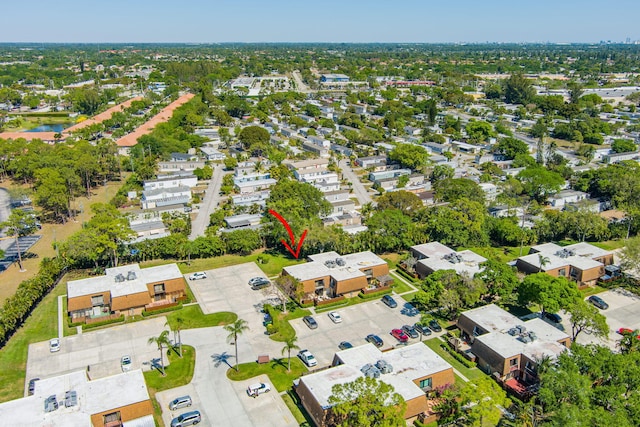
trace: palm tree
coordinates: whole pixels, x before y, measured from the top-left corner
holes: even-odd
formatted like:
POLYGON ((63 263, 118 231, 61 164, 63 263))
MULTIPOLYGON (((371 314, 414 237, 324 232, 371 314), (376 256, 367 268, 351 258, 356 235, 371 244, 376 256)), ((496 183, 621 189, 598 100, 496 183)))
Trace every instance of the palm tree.
POLYGON ((163 376, 166 376, 164 364, 163 353, 163 349, 165 346, 168 347, 170 346, 170 342, 168 337, 169 331, 165 330, 157 337, 150 337, 147 344, 156 344, 160 352, 161 370, 163 376))
POLYGON ((296 345, 297 341, 297 337, 293 336, 288 338, 287 338, 284 343, 284 347, 282 349, 282 354, 283 356, 286 351, 288 354, 288 372, 290 372, 291 371, 290 366, 291 355, 290 355, 292 350, 300 350, 300 347, 296 345))
POLYGON ((234 323, 224 326, 224 330, 230 333, 227 337, 227 341, 232 341, 235 347, 235 357, 236 361, 235 366, 236 371, 238 371, 238 354, 237 339, 239 335, 240 335, 249 329, 247 321, 241 319, 237 319, 234 323))
MULTIPOLYGON (((182 325, 183 325, 184 321, 179 315, 175 319, 176 324, 176 328, 174 331, 172 328, 174 344, 174 350, 175 348, 175 344, 177 343, 179 349, 178 351, 179 357, 181 357, 182 359, 181 342, 180 333, 182 325)), ((168 321, 167 321, 164 326, 169 326, 170 329, 172 327, 171 326, 168 321)))
POLYGON ((541 254, 538 254, 539 266, 539 272, 542 272, 543 267, 549 264, 550 263, 550 259, 547 257, 541 254))

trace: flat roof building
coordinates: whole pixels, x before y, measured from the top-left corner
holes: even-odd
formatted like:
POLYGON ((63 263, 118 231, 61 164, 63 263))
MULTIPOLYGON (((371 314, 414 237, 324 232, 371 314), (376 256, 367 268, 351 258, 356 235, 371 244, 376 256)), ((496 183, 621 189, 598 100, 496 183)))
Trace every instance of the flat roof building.
POLYGON ((473 277, 476 273, 481 272, 484 268, 480 265, 488 260, 470 250, 456 251, 438 242, 430 242, 425 244, 415 245, 410 248, 412 256, 416 259, 415 269, 419 276, 423 278, 437 271, 444 270, 453 270, 462 275, 465 274, 473 277))
POLYGON ((88 380, 86 372, 80 371, 36 381, 33 395, 0 404, 0 417, 5 425, 20 426, 82 427, 91 426, 97 427, 126 426, 154 426, 153 408, 141 369, 94 380, 88 380))

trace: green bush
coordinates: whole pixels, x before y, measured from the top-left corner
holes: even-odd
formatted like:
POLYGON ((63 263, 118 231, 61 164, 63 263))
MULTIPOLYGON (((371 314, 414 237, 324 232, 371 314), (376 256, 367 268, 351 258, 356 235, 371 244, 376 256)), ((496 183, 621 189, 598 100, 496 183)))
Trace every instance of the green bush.
POLYGON ((369 300, 382 297, 384 295, 386 295, 392 293, 392 289, 390 288, 382 291, 366 294, 362 293, 362 292, 358 294, 358 297, 366 301, 369 300))
POLYGON ((473 368, 476 367, 475 363, 470 361, 450 347, 451 346, 445 345, 440 346, 447 351, 450 354, 458 361, 464 365, 469 368, 473 368))
POLYGON ((95 328, 111 324, 124 322, 124 315, 122 315, 116 318, 94 323, 88 324, 83 326, 83 330, 86 330, 95 328))
POLYGON ((178 310, 182 308, 182 303, 178 303, 178 304, 168 307, 151 310, 146 309, 142 311, 142 316, 145 317, 154 315, 173 311, 178 310))

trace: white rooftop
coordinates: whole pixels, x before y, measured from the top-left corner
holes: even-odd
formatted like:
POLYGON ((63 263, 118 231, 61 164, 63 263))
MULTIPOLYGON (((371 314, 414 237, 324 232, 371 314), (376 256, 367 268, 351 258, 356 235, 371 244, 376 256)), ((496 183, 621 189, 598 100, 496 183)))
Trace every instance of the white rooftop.
POLYGON ((396 392, 400 394, 405 400, 411 400, 426 393, 412 381, 452 368, 448 363, 424 344, 420 343, 398 348, 385 352, 380 352, 372 343, 367 344, 338 352, 335 358, 340 360, 342 364, 314 374, 302 376, 301 380, 310 390, 323 408, 329 408, 328 400, 331 395, 333 385, 351 382, 364 375, 360 370, 365 364, 373 364, 382 359, 393 367, 392 372, 380 375, 380 380, 393 386, 396 392))
POLYGON ((386 262, 370 251, 355 253, 342 256, 336 252, 332 251, 308 256, 311 262, 290 266, 283 268, 286 272, 300 281, 304 281, 314 279, 323 276, 331 276, 338 280, 343 280, 366 276, 359 270, 371 267, 386 264, 386 262), (336 264, 332 267, 328 267, 324 262, 331 261, 335 261, 338 259, 342 259, 345 265, 341 266, 336 264))
POLYGON ((488 260, 470 250, 465 250, 457 252, 450 248, 438 242, 431 242, 429 243, 413 246, 411 249, 421 254, 425 258, 418 260, 419 263, 424 265, 433 271, 446 270, 453 270, 460 274, 467 274, 472 276, 484 269, 479 265, 488 260))
POLYGON ((67 297, 71 298, 103 292, 111 292, 111 298, 138 293, 148 292, 147 284, 161 281, 174 279, 182 277, 182 275, 176 263, 141 269, 138 264, 133 264, 106 269, 103 276, 94 277, 71 281, 67 282, 67 297), (120 274, 126 279, 120 282, 116 282, 116 277, 120 274), (130 271, 134 273, 135 277, 129 275, 130 271), (127 280, 128 276, 132 280, 127 280))
POLYGON ((35 384, 34 395, 14 400, 0 404, 0 418, 9 424, 15 426, 38 426, 85 427, 91 425, 91 415, 149 400, 149 396, 141 369, 95 380, 89 381, 84 371, 79 371, 51 378, 38 380, 35 384), (47 397, 55 394, 59 404, 59 408, 52 412, 44 412, 44 402, 47 397), (77 395, 77 405, 69 407, 64 405, 66 391, 75 391, 77 395))
POLYGON ((563 247, 553 243, 549 243, 533 246, 530 250, 535 252, 519 258, 521 260, 535 267, 540 268, 541 257, 546 258, 547 263, 540 270, 547 271, 570 265, 576 267, 581 270, 585 270, 600 267, 602 263, 593 259, 609 255, 612 253, 585 242, 580 242, 563 247))

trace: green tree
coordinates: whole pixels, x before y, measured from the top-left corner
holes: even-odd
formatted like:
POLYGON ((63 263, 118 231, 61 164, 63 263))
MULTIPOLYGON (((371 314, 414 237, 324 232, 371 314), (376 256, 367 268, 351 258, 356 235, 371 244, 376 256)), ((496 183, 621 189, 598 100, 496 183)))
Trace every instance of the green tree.
POLYGON ((434 184, 439 181, 445 179, 451 179, 454 177, 455 171, 453 167, 446 165, 439 164, 434 166, 431 173, 429 178, 432 184, 434 184))
POLYGON ((528 145, 524 142, 515 138, 510 137, 506 138, 502 138, 495 147, 495 151, 496 153, 504 155, 506 159, 512 160, 519 154, 528 154, 529 152, 528 145))
POLYGON ((284 342, 284 346, 282 349, 282 354, 283 356, 286 352, 288 356, 288 372, 292 371, 291 370, 290 366, 291 360, 291 351, 294 350, 300 350, 300 348, 297 344, 297 338, 298 337, 292 336, 287 338, 284 342))
POLYGON ((332 393, 328 400, 331 409, 329 416, 333 418, 328 424, 343 427, 357 426, 362 427, 393 427, 405 424, 404 415, 407 406, 404 400, 394 389, 392 385, 369 377, 360 377, 354 381, 342 384, 335 384, 332 388, 332 393))
POLYGON ((502 412, 500 407, 507 408, 511 406, 511 401, 507 398, 506 394, 494 380, 488 377, 484 377, 467 383, 460 391, 460 404, 466 416, 466 420, 465 425, 475 427, 494 426, 498 424, 502 416, 502 412))
POLYGON ((493 260, 488 260, 482 264, 483 271, 476 273, 475 277, 483 281, 486 285, 488 295, 494 299, 499 297, 502 301, 509 298, 513 295, 519 284, 519 280, 514 270, 514 268, 504 263, 493 260))
POLYGON ((480 143, 487 140, 491 137, 495 136, 495 133, 491 124, 487 122, 483 121, 470 121, 466 127, 466 131, 469 138, 471 142, 476 143, 480 143))
POLYGON ((485 201, 484 192, 476 182, 466 178, 447 178, 436 181, 434 185, 435 197, 438 201, 449 202, 455 202, 464 199, 483 204, 485 201))
POLYGON ((605 316, 603 316, 593 305, 586 303, 583 299, 578 299, 575 303, 569 306, 567 311, 570 315, 570 320, 572 327, 572 341, 575 342, 579 334, 583 332, 594 335, 600 338, 606 338, 609 331, 605 316))
POLYGON ((428 159, 428 153, 423 147, 416 145, 405 143, 396 146, 389 154, 389 158, 394 161, 396 161, 405 167, 414 170, 420 171, 425 167, 428 159))
POLYGON ((580 297, 580 294, 575 285, 564 277, 553 277, 545 273, 536 273, 527 276, 522 282, 518 289, 519 304, 529 304, 534 303, 540 305, 542 312, 549 312, 554 313, 562 309, 567 309, 573 306, 580 297))
POLYGON ((615 139, 611 146, 611 150, 615 153, 620 153, 633 152, 637 151, 637 147, 633 140, 625 139, 615 139))
POLYGON ((230 170, 232 170, 236 168, 238 164, 237 158, 229 156, 225 158, 223 162, 224 162, 225 169, 230 170))
POLYGON ((102 251, 110 253, 111 266, 118 266, 120 252, 123 248, 124 244, 135 236, 129 225, 128 221, 113 205, 97 203, 90 206, 94 215, 87 225, 88 228, 95 230, 95 236, 102 251))
POLYGON ((148 344, 156 344, 160 353, 161 372, 163 376, 166 376, 164 361, 163 349, 170 346, 170 341, 168 337, 170 331, 164 330, 159 336, 155 337, 150 337, 148 340, 148 344))
POLYGON ((235 348, 235 370, 238 371, 238 337, 248 330, 249 330, 248 322, 242 319, 237 319, 234 323, 226 325, 223 327, 225 331, 229 332, 227 340, 232 342, 235 348))
POLYGON ((535 90, 532 85, 531 81, 526 78, 522 73, 513 73, 505 82, 505 99, 507 103, 518 104, 527 104, 532 100, 535 95, 535 90))
POLYGON ((23 266, 22 259, 22 255, 19 242, 19 238, 25 236, 33 234, 37 231, 35 216, 26 211, 19 209, 14 209, 6 221, 0 224, 0 228, 5 230, 9 236, 14 238, 18 257, 18 263, 20 271, 22 272, 26 271, 23 266))
POLYGON ((423 206, 422 202, 416 194, 401 190, 399 191, 387 192, 378 198, 378 210, 395 209, 400 210, 403 214, 411 216, 424 207, 423 206))
POLYGON ((261 144, 265 145, 269 143, 270 137, 269 132, 264 128, 260 126, 249 126, 242 129, 239 134, 238 137, 240 141, 247 150, 251 150, 254 145, 261 144))
POLYGON ((625 241, 625 245, 622 249, 620 254, 621 256, 621 267, 625 270, 633 270, 637 269, 640 264, 640 236, 636 236, 628 239, 625 241))
POLYGON ((546 200, 549 196, 558 192, 565 181, 560 174, 548 170, 539 166, 537 167, 529 167, 522 171, 517 175, 517 179, 521 181, 525 193, 539 202, 546 202, 546 200))

